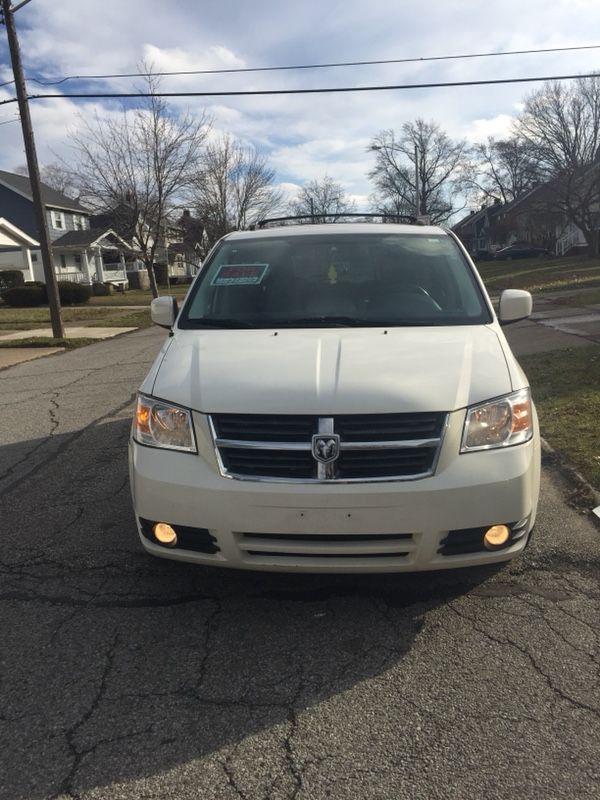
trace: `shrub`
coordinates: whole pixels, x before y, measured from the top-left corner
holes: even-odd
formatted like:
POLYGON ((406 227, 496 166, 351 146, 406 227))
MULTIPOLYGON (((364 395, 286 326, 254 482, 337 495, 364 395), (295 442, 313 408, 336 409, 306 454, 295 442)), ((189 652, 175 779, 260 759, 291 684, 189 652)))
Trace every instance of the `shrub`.
POLYGON ((92 293, 92 289, 90 286, 68 281, 58 281, 58 287, 59 295, 61 303, 68 305, 83 304, 88 302, 92 293))
POLYGON ((92 286, 92 291, 94 296, 107 296, 111 294, 111 288, 110 284, 107 284, 99 282, 94 282, 92 286))
POLYGON ((5 290, 24 285, 24 278, 22 270, 6 270, 0 270, 0 292, 5 290))
POLYGON ((46 296, 45 287, 31 285, 25 286, 25 285, 8 289, 3 292, 3 300, 9 306, 22 308, 39 306, 46 303, 46 296))

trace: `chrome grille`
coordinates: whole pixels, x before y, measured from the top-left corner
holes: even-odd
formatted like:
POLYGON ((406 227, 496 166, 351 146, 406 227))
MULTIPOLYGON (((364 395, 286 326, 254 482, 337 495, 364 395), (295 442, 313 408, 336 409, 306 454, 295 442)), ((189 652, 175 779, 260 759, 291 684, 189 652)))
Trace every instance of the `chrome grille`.
POLYGON ((447 418, 445 412, 421 413, 375 415, 377 414, 327 416, 215 414, 209 417, 220 468, 223 475, 244 480, 319 482, 328 481, 357 482, 395 480, 412 480, 429 476, 434 472, 447 418), (335 457, 326 464, 313 451, 314 437, 334 441, 333 446, 338 449, 335 457))

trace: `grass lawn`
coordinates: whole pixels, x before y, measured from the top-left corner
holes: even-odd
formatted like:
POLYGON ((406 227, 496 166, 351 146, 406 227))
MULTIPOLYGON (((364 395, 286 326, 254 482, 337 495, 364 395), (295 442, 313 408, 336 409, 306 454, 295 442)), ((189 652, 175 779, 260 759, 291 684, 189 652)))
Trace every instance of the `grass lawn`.
POLYGON ((547 291, 554 291, 600 286, 600 260, 578 256, 576 257, 520 259, 515 261, 482 261, 477 263, 477 268, 488 290, 495 293, 507 288, 522 289, 534 292, 547 291))
MULTIPOLYGON (((151 323, 149 309, 132 309, 96 308, 84 305, 75 307, 62 307, 61 312, 62 319, 65 324, 74 324, 78 326, 97 327, 148 327, 151 323)), ((25 309, 0 306, 0 333, 14 331, 48 327, 50 323, 50 313, 48 307, 25 308, 25 309)))
POLYGON ((569 349, 519 357, 520 361, 531 382, 532 391, 540 419, 542 433, 552 446, 563 454, 566 458, 595 488, 600 490, 600 345, 593 345, 589 347, 569 349))
POLYGON ((584 291, 566 295, 555 299, 556 301, 563 305, 576 306, 583 306, 600 305, 600 288, 595 289, 588 289, 584 291))
POLYGON ((88 327, 135 327, 140 328, 152 326, 149 309, 133 309, 122 314, 114 309, 105 309, 106 317, 99 317, 94 321, 89 323, 88 327))
MULTIPOLYGON (((89 302, 89 307, 108 306, 122 306, 149 305, 152 299, 152 294, 150 290, 129 290, 124 293, 118 293, 108 296, 100 296, 92 297, 89 302)), ((159 289, 161 295, 170 295, 174 296, 181 301, 185 297, 190 285, 174 285, 170 289, 164 288, 159 289)))

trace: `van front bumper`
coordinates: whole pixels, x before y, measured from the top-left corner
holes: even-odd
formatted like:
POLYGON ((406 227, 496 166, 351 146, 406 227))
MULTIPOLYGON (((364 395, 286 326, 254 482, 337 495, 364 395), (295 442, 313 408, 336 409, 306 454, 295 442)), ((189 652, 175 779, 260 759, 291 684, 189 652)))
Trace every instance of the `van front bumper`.
POLYGON ((216 463, 203 456, 148 447, 130 441, 130 472, 132 496, 141 541, 146 551, 156 556, 207 565, 269 571, 336 572, 394 572, 432 570, 488 564, 508 560, 523 550, 535 521, 540 477, 540 448, 538 432, 529 443, 503 449, 458 454, 454 441, 446 439, 435 475, 428 478, 395 482, 314 484, 240 481, 221 476, 216 463), (497 523, 512 526, 515 537, 502 549, 492 551, 482 548, 484 530, 497 523), (153 540, 152 525, 158 522, 167 523, 181 532, 176 547, 166 547, 153 540))

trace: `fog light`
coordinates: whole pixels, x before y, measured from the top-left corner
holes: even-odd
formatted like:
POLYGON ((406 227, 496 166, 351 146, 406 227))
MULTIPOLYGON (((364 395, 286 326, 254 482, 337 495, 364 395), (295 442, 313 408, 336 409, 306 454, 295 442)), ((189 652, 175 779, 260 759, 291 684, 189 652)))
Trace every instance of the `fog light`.
POLYGON ((177 543, 177 534, 173 527, 165 523, 156 523, 153 528, 153 533, 156 540, 161 545, 169 547, 174 547, 177 543))
POLYGON ((492 550, 498 549, 506 545, 510 538, 510 529, 505 525, 494 525, 487 530, 484 535, 483 540, 484 545, 487 549, 492 550))

